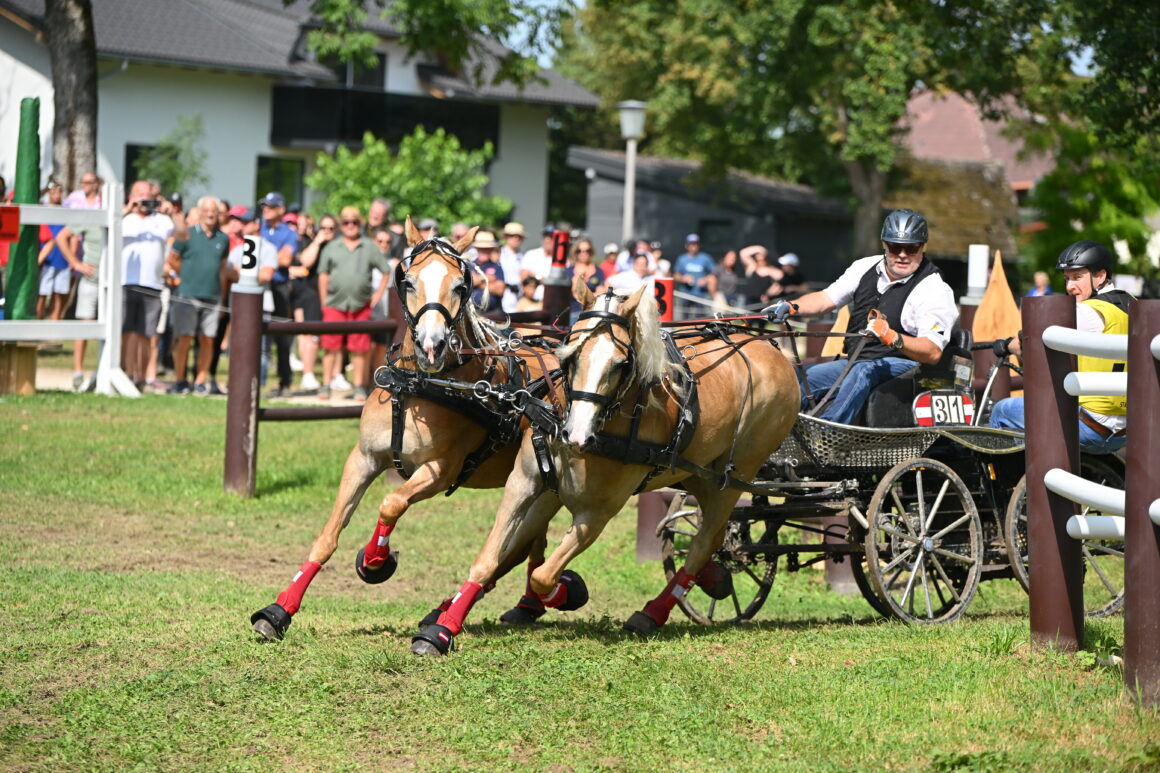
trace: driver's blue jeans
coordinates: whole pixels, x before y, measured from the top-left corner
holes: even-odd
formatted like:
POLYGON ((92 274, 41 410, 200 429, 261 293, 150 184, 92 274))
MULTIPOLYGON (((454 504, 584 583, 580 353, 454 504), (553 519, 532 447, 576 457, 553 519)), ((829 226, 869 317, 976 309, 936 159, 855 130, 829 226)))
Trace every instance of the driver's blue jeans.
MULTIPOLYGON (((991 427, 1003 429, 1025 431, 1024 397, 1012 397, 999 400, 993 407, 989 423, 991 427)), ((1112 436, 1103 436, 1082 422, 1077 420, 1079 432, 1079 443, 1081 451, 1092 454, 1112 454, 1124 447, 1127 439, 1126 433, 1112 436)))
MULTIPOLYGON (((878 359, 857 361, 851 368, 831 402, 827 404, 820 418, 844 424, 852 424, 866 402, 873 388, 910 370, 915 365, 915 361, 902 357, 887 357, 878 359)), ((833 385, 847 365, 847 360, 840 359, 808 366, 805 370, 805 377, 815 400, 821 400, 833 385)), ((802 410, 809 406, 806 386, 802 383, 802 410)))

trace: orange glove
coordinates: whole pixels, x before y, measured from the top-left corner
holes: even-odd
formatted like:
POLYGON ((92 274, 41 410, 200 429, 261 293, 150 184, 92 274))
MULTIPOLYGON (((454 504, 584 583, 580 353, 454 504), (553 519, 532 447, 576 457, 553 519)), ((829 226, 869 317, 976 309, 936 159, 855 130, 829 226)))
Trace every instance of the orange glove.
POLYGON ((867 316, 867 324, 864 331, 864 335, 877 337, 883 344, 897 350, 901 350, 903 343, 901 334, 891 328, 885 316, 876 309, 872 309, 867 316))

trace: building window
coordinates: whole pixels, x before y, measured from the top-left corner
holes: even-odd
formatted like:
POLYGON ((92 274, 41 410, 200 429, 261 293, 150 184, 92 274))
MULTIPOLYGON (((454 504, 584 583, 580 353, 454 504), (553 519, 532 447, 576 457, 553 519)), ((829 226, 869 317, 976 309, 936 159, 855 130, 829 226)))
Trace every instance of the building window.
POLYGON ((137 166, 144 154, 154 149, 155 145, 139 144, 126 144, 125 148, 123 178, 125 182, 125 191, 126 197, 129 193, 129 188, 139 177, 137 170, 137 166))
POLYGON ((304 169, 304 162, 300 159, 259 156, 257 166, 256 193, 255 200, 272 191, 282 192, 288 205, 296 203, 302 204, 304 169))
POLYGON ((385 54, 375 54, 376 64, 372 66, 367 66, 361 62, 331 60, 324 63, 335 72, 339 84, 341 88, 380 91, 385 91, 387 59, 385 54))

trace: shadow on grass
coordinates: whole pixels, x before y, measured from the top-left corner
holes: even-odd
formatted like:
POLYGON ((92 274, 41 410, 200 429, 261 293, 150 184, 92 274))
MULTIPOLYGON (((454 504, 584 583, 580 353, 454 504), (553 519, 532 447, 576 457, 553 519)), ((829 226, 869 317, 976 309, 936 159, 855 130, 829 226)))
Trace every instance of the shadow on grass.
POLYGON ((315 474, 302 471, 288 473, 280 472, 277 478, 273 480, 260 477, 257 484, 258 498, 275 495, 285 491, 293 490, 315 485, 318 479, 315 474))

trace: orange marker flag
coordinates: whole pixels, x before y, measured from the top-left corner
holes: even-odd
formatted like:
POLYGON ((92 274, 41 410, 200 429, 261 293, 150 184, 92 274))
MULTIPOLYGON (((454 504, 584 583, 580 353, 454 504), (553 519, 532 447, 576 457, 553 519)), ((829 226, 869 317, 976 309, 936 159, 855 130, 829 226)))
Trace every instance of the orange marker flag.
POLYGON ((1000 252, 996 250, 994 263, 986 291, 976 311, 973 323, 972 336, 975 341, 988 341, 1015 336, 1022 327, 1020 311, 1006 279, 1000 252))

